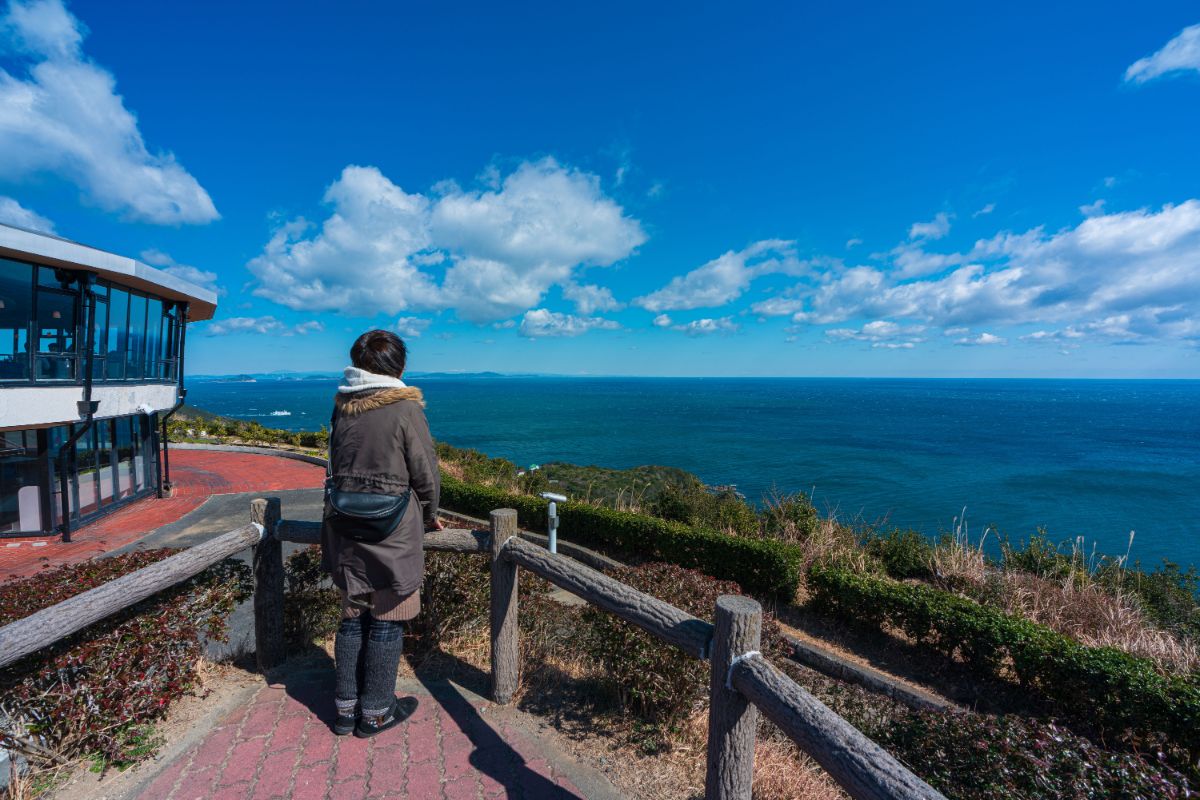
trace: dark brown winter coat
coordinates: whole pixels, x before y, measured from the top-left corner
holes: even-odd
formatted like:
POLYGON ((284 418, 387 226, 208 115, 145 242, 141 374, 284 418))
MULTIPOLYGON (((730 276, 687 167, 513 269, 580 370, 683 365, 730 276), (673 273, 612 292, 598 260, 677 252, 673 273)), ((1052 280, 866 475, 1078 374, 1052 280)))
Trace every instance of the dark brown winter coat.
POLYGON ((339 537, 327 524, 322 527, 323 561, 335 585, 353 596, 388 588, 403 596, 419 589, 424 569, 423 540, 425 529, 434 521, 439 502, 440 480, 437 457, 423 409, 424 403, 420 390, 414 387, 400 387, 337 395, 331 437, 331 474, 334 487, 342 491, 400 495, 411 486, 410 502, 397 529, 382 543, 363 543, 339 537))

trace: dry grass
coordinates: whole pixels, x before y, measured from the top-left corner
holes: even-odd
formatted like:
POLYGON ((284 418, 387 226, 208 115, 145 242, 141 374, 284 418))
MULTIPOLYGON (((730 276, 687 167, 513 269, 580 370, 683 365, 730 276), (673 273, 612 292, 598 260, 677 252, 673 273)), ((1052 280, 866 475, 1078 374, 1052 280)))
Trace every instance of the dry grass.
POLYGON ((596 507, 612 509, 618 511, 637 514, 650 515, 649 505, 646 501, 646 488, 640 488, 633 486, 622 487, 618 489, 616 497, 609 501, 600 496, 593 497, 592 492, 595 487, 594 480, 588 486, 582 496, 576 496, 572 498, 572 502, 583 503, 596 507))
POLYGON ((782 737, 761 737, 756 745, 752 796, 754 800, 833 800, 848 797, 818 764, 800 751, 794 743, 782 737))
MULTIPOLYGON (((957 519, 953 538, 936 546, 930 564, 937 583, 1046 626, 1089 646, 1108 646, 1151 660, 1165 671, 1185 674, 1200 668, 1200 652, 1194 643, 1183 641, 1158 627, 1145 616, 1135 598, 1098 585, 1093 579, 1096 569, 1095 549, 1088 555, 1081 538, 1074 543, 1071 561, 1073 567, 1063 579, 1055 580, 1012 569, 997 569, 988 565, 984 552, 987 530, 976 545, 970 542, 965 523, 957 519)), ((1117 563, 1125 563, 1128 554, 1117 563)))
POLYGON ((954 519, 954 529, 952 538, 935 545, 930 565, 931 572, 940 580, 952 586, 961 585, 981 585, 987 577, 988 569, 984 548, 989 532, 986 528, 977 545, 971 544, 968 526, 966 522, 966 508, 964 507, 962 514, 954 519))
POLYGON ((1135 600, 1121 593, 1114 594, 1093 583, 1082 584, 1070 578, 1060 582, 1020 572, 997 573, 991 580, 1000 582, 999 597, 1006 610, 1047 626, 1086 645, 1114 647, 1153 661, 1163 670, 1186 674, 1200 667, 1200 655, 1195 644, 1181 641, 1169 633, 1156 627, 1147 619, 1135 600))
MULTIPOLYGON (((596 666, 574 652, 532 643, 532 637, 522 636, 522 663, 527 666, 514 702, 523 710, 547 718, 557 731, 563 744, 573 755, 603 773, 622 794, 634 800, 700 800, 704 793, 707 728, 707 708, 699 708, 675 729, 665 734, 615 710, 612 699, 596 689, 601 677, 596 666)), ((753 800, 840 800, 846 797, 827 774, 769 722, 761 722, 755 757, 753 800)), ((485 671, 489 663, 489 642, 486 629, 470 629, 442 640, 443 651, 485 671)))

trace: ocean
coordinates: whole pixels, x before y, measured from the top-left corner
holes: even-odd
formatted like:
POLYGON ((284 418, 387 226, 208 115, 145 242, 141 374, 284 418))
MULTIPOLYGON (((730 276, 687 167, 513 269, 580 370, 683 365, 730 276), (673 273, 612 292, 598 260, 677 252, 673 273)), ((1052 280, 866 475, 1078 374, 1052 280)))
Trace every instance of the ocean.
MULTIPOLYGON (((1134 532, 1131 557, 1152 568, 1163 559, 1200 566, 1200 381, 837 379, 465 378, 431 377, 412 381, 425 391, 429 422, 436 439, 528 465, 557 461, 621 468, 650 464, 683 467, 709 484, 732 484, 754 503, 773 491, 810 493, 819 509, 840 519, 915 528, 933 537, 951 530, 963 511, 973 540, 1023 539, 1043 528, 1054 542, 1084 537, 1088 551, 1124 555, 1134 532)), ((327 423, 336 381, 315 379, 231 383, 191 381, 188 402, 213 413, 256 420, 269 427, 303 430, 327 423)))

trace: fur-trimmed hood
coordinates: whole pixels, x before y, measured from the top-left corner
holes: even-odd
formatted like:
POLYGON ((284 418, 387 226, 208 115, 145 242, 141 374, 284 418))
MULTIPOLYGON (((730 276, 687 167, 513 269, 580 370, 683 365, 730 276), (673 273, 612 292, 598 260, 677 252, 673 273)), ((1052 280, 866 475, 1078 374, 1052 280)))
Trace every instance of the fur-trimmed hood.
POLYGON ((356 415, 394 403, 406 400, 414 400, 423 408, 425 404, 421 390, 412 386, 405 386, 351 394, 338 394, 335 398, 335 404, 339 413, 345 415, 356 415))

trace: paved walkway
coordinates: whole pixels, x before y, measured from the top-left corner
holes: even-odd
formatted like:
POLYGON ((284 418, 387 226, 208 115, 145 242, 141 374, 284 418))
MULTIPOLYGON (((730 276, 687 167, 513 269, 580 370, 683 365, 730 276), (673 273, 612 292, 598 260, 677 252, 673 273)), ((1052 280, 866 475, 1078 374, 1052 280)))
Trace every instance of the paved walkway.
POLYGON ((73 532, 71 543, 63 543, 60 538, 32 538, 0 542, 0 580, 33 574, 45 567, 79 562, 132 543, 161 527, 177 521, 197 508, 211 496, 244 492, 267 492, 321 487, 325 474, 321 467, 298 461, 271 456, 194 450, 172 450, 170 455, 172 478, 176 485, 176 497, 159 499, 152 497, 137 501, 73 532))
POLYGON ((189 749, 157 766, 158 774, 144 778, 132 795, 150 800, 205 800, 291 798, 298 800, 354 800, 396 798, 415 800, 485 800, 497 798, 616 800, 620 796, 600 774, 576 762, 538 735, 538 720, 520 712, 495 705, 454 682, 402 679, 397 691, 419 697, 419 709, 406 723, 368 740, 332 734, 332 664, 323 669, 302 671, 280 684, 261 687, 241 709, 229 714, 189 749))

